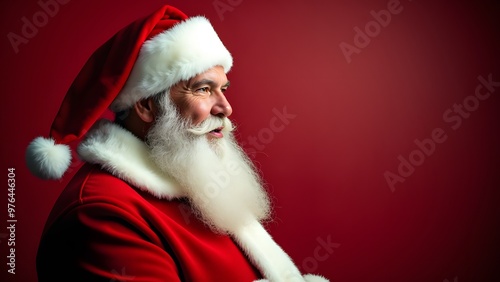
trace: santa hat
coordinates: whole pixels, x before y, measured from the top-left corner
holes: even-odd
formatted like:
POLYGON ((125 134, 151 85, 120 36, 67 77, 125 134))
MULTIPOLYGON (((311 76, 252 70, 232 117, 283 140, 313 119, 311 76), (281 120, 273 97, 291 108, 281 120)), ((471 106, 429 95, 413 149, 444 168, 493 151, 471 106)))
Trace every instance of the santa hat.
POLYGON ((217 65, 222 66, 227 74, 232 65, 232 57, 221 41, 208 20, 202 16, 188 18, 184 13, 171 6, 164 6, 147 17, 136 21, 120 31, 93 53, 73 82, 64 99, 50 130, 50 138, 37 137, 29 145, 26 152, 27 166, 34 175, 44 179, 60 179, 71 164, 71 151, 68 144, 82 138, 90 128, 104 113, 108 108, 115 112, 130 108, 135 102, 169 89, 173 85, 182 80, 187 80, 217 65))

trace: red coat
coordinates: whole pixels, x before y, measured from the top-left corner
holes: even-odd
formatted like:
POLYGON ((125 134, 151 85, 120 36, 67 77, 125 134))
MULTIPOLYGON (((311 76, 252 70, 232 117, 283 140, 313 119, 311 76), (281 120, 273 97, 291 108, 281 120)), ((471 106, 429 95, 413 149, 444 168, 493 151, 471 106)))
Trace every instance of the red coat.
POLYGON ((45 232, 40 243, 37 259, 39 281, 159 281, 253 281, 261 277, 229 236, 215 234, 194 216, 187 205, 181 200, 167 201, 159 199, 138 190, 94 165, 84 165, 60 196, 48 220, 45 232))
POLYGON ((49 217, 41 240, 37 257, 37 269, 40 281, 147 281, 151 282, 170 281, 252 281, 262 278, 272 281, 325 282, 325 278, 313 275, 302 275, 291 259, 276 243, 256 219, 228 231, 231 236, 216 234, 194 216, 186 203, 185 192, 175 181, 156 167, 149 157, 149 151, 146 145, 126 130, 109 122, 99 122, 89 133, 78 149, 80 157, 87 162, 63 191, 49 217))

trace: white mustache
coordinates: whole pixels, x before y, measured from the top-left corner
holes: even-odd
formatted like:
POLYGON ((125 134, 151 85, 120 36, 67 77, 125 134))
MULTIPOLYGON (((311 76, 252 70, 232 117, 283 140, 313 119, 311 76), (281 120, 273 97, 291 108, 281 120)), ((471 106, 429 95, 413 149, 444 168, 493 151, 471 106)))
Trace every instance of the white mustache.
POLYGON ((223 127, 223 132, 230 132, 234 130, 234 127, 231 121, 226 117, 219 117, 211 116, 198 125, 187 129, 188 131, 189 132, 195 135, 203 135, 213 130, 218 128, 223 127))

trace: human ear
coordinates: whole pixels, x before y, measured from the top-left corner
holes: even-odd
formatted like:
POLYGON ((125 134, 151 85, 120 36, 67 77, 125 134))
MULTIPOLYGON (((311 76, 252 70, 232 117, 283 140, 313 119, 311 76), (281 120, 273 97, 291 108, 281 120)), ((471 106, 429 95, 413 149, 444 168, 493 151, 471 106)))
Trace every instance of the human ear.
POLYGON ((154 121, 156 117, 156 108, 154 102, 152 98, 146 98, 148 99, 143 99, 139 101, 134 104, 134 110, 139 118, 143 121, 147 123, 150 123, 154 121))

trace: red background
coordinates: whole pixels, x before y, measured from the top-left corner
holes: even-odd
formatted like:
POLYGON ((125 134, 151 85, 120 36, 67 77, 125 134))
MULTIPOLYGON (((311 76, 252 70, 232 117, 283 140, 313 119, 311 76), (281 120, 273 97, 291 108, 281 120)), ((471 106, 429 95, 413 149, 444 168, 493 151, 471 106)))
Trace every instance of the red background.
MULTIPOLYGON (((387 26, 372 31, 373 39, 348 63, 339 46, 342 41, 354 45, 355 27, 363 29, 373 18, 369 11, 387 9, 388 0, 364 1, 275 0, 271 1, 232 0, 208 1, 174 1, 168 2, 190 15, 203 14, 209 18, 235 59, 235 65, 229 76, 232 85, 228 94, 234 110, 233 117, 239 126, 238 137, 261 170, 275 204, 275 220, 268 225, 272 235, 302 269, 312 269, 335 281, 436 281, 500 281, 499 205, 500 175, 499 124, 500 88, 479 104, 455 131, 443 118, 445 111, 474 93, 480 75, 500 82, 500 58, 499 5, 492 1, 459 1, 401 0, 401 13, 393 14, 387 26), (392 192, 384 176, 386 171, 398 174, 399 155, 406 159, 418 148, 413 141, 428 139, 435 128, 442 128, 447 137, 403 183, 396 183, 392 192), (281 112, 284 107, 295 116, 280 132, 269 131, 276 109, 281 112), (338 244, 331 254, 321 250, 321 240, 338 244), (232 9, 218 12, 213 3, 227 3, 232 9), (256 146, 248 142, 253 136, 260 143, 256 146)), ((36 281, 35 254, 44 223, 53 204, 71 174, 61 181, 44 182, 30 175, 24 164, 24 149, 35 136, 45 136, 69 85, 92 52, 119 29, 137 18, 148 14, 165 2, 158 0, 69 1, 16 52, 6 35, 10 32, 22 35, 22 16, 31 19, 41 8, 36 1, 4 1, 0 4, 1 20, 2 121, 1 169, 5 183, 0 192, 0 244, 0 281, 36 281), (16 275, 7 274, 7 170, 10 166, 16 168, 16 275)))

